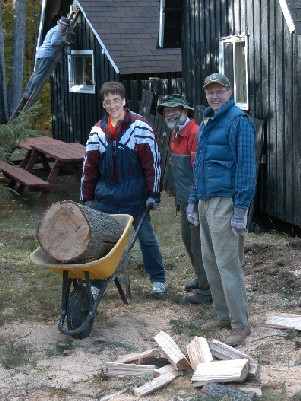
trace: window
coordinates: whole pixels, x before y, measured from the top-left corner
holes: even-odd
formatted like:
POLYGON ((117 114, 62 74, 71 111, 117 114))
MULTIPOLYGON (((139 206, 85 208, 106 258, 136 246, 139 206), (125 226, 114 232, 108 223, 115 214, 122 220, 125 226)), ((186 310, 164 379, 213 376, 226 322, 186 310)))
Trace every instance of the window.
POLYGON ((247 63, 247 41, 245 36, 232 36, 230 37, 221 39, 219 47, 219 71, 228 77, 233 87, 233 94, 236 105, 244 110, 248 110, 248 77, 247 70, 248 72, 247 63))
POLYGON ((75 50, 71 50, 71 54, 68 57, 68 67, 69 89, 70 92, 89 93, 95 94, 94 64, 93 51, 87 50, 80 50, 82 51, 75 50))
POLYGON ((170 48, 181 48, 181 31, 182 21, 181 23, 182 15, 182 4, 183 0, 160 0, 160 11, 159 34, 159 47, 170 48))

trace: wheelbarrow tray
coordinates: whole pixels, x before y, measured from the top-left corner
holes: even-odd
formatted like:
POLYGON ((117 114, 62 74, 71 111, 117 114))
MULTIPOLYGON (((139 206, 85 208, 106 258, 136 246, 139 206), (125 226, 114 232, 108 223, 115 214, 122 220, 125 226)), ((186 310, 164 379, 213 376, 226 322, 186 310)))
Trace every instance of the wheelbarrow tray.
POLYGON ((34 264, 44 266, 62 275, 64 271, 68 271, 68 277, 71 279, 85 279, 85 272, 89 272, 91 280, 98 279, 106 279, 114 274, 123 255, 127 243, 128 233, 133 220, 132 216, 125 214, 114 214, 113 216, 118 222, 123 229, 123 233, 118 241, 108 254, 101 258, 87 263, 78 264, 74 263, 67 264, 63 263, 59 263, 49 255, 40 247, 39 247, 30 254, 30 259, 34 264))

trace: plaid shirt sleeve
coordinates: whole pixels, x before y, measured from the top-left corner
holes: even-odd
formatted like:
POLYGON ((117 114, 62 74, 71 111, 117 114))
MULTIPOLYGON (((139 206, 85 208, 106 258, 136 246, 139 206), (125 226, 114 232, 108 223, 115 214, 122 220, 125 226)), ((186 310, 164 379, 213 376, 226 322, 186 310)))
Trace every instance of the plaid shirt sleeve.
POLYGON ((235 119, 230 128, 229 137, 230 147, 233 153, 236 164, 235 186, 234 205, 236 207, 247 209, 250 204, 251 203, 255 193, 256 183, 256 163, 255 144, 256 132, 255 125, 248 116, 240 116, 235 119))

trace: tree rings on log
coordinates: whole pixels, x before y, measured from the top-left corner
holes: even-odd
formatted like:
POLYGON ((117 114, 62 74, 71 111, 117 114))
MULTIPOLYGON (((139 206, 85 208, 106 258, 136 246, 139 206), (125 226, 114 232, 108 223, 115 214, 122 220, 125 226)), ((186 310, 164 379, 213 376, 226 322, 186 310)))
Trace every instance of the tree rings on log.
POLYGON ((57 261, 61 263, 85 263, 102 258, 113 248, 122 235, 123 231, 116 219, 110 215, 72 201, 60 201, 52 204, 46 211, 40 222, 38 229, 38 240, 41 247, 44 251, 57 261))

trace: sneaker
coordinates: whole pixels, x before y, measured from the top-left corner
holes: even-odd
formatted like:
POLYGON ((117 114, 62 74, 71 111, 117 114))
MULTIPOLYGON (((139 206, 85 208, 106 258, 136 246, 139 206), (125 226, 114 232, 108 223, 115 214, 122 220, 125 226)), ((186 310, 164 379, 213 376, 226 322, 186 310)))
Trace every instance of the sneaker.
POLYGON ((246 326, 245 328, 241 329, 232 329, 231 333, 228 338, 225 342, 227 345, 234 346, 241 344, 251 333, 251 331, 250 326, 246 326))
POLYGON ((154 282, 153 285, 153 293, 156 294, 164 294, 165 290, 166 290, 166 286, 165 283, 159 282, 154 282))
POLYGON ((216 319, 214 320, 210 320, 206 323, 202 325, 202 329, 207 330, 217 330, 225 328, 230 328, 231 330, 231 324, 230 320, 226 320, 216 319))
POLYGON ((100 289, 98 287, 91 285, 91 291, 94 302, 95 301, 100 292, 100 289))
POLYGON ((24 93, 22 97, 23 97, 24 100, 28 100, 30 96, 29 94, 24 93))
POLYGON ((193 304, 212 304, 213 302, 212 297, 206 296, 208 297, 203 296, 200 294, 194 294, 196 295, 192 295, 185 297, 185 299, 188 303, 193 304))
POLYGON ((186 285, 185 286, 184 288, 186 292, 191 292, 191 291, 199 289, 199 284, 197 279, 195 277, 195 279, 191 281, 191 282, 186 285))

